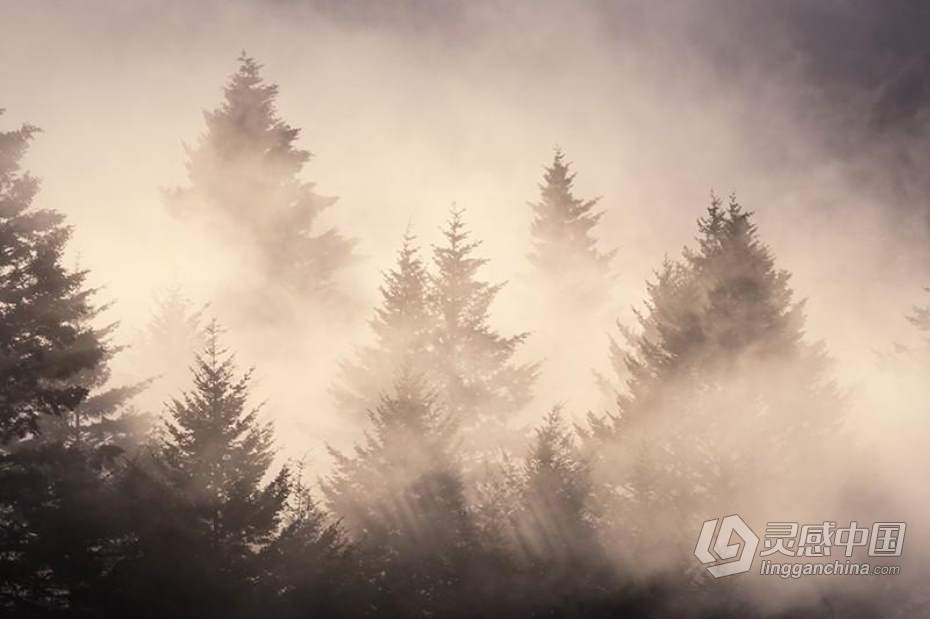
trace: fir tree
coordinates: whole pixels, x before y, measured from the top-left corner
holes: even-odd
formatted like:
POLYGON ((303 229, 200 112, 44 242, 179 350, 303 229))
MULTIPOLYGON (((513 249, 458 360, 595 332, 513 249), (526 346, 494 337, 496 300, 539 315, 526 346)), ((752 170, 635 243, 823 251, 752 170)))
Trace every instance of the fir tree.
MULTIPOLYGON (((633 347, 625 360, 629 376, 627 392, 620 402, 621 412, 629 423, 639 414, 647 414, 650 402, 661 395, 672 379, 713 381, 725 380, 724 373, 739 368, 740 363, 772 361, 780 366, 793 368, 791 375, 824 395, 833 393, 821 344, 804 343, 803 302, 793 303, 788 272, 776 269, 769 249, 759 241, 751 216, 733 198, 725 210, 715 197, 705 216, 699 220, 698 250, 685 249, 685 262, 666 261, 647 290, 646 313, 637 312, 641 332, 632 339, 633 347)), ((824 431, 833 428, 832 422, 824 418, 824 431)))
POLYGON ((512 360, 518 348, 528 337, 527 332, 508 337, 501 335, 490 326, 489 307, 504 284, 489 284, 478 279, 478 270, 488 261, 472 255, 481 242, 470 241, 460 209, 453 209, 447 226, 443 231, 446 244, 434 247, 435 272, 431 278, 429 306, 434 319, 431 347, 430 379, 436 387, 444 405, 465 431, 472 430, 481 424, 502 423, 530 399, 532 385, 538 373, 538 363, 517 364, 512 360))
POLYGON ((371 430, 365 443, 356 447, 352 456, 330 449, 337 465, 335 473, 323 483, 323 489, 332 511, 341 517, 381 576, 378 585, 385 597, 381 599, 380 613, 459 615, 476 600, 468 600, 464 581, 479 556, 478 541, 466 504, 461 476, 453 449, 454 425, 425 390, 420 379, 403 374, 398 380, 393 395, 384 397, 381 403, 371 414, 371 430))
POLYGON ((17 130, 0 133, 0 442, 36 433, 41 415, 61 415, 74 409, 87 397, 88 387, 81 379, 84 374, 94 372, 106 359, 108 329, 95 329, 91 323, 99 311, 91 302, 93 291, 85 286, 86 271, 68 271, 62 263, 62 256, 71 231, 63 223, 63 217, 55 212, 33 208, 33 202, 39 187, 38 179, 20 171, 20 162, 37 129, 25 126, 17 130))
MULTIPOLYGON (((698 248, 685 250, 683 262, 666 262, 649 285, 646 311, 638 314, 640 333, 634 337, 626 359, 627 387, 619 399, 617 414, 598 429, 603 444, 605 427, 612 426, 615 435, 599 453, 604 470, 628 471, 620 482, 620 495, 635 498, 637 518, 646 518, 652 530, 664 530, 683 513, 710 513, 766 481, 797 492, 830 486, 822 467, 819 479, 792 480, 796 472, 813 468, 840 429, 843 401, 835 391, 822 345, 804 342, 803 303, 793 302, 788 272, 776 269, 770 250, 760 241, 750 215, 732 198, 726 208, 715 197, 706 215, 698 221, 698 248), (780 458, 762 461, 757 448, 763 444, 780 458)), ((624 541, 642 529, 643 520, 622 523, 624 541)))
POLYGON ((213 320, 206 330, 206 345, 202 354, 198 355, 193 370, 193 390, 168 404, 164 437, 159 458, 166 470, 168 479, 191 503, 201 515, 199 524, 214 551, 228 561, 235 562, 248 558, 255 548, 267 544, 275 533, 287 498, 288 472, 284 468, 267 485, 263 482, 273 459, 272 424, 259 421, 260 407, 248 407, 251 370, 238 376, 233 356, 220 346, 218 325, 213 320))
POLYGON ((397 373, 405 369, 425 374, 429 369, 428 353, 432 319, 427 302, 429 279, 414 238, 408 229, 404 236, 402 246, 398 253, 396 265, 383 275, 383 283, 379 289, 382 301, 370 323, 376 342, 360 351, 355 361, 341 363, 342 376, 340 384, 333 390, 340 408, 345 411, 362 412, 376 406, 382 393, 388 393, 398 377, 397 373))
POLYGON ((273 457, 272 425, 260 421, 260 407, 249 406, 251 371, 239 374, 233 356, 221 346, 219 328, 214 320, 204 329, 205 345, 191 369, 193 388, 170 401, 164 414, 164 426, 149 459, 140 459, 129 467, 121 482, 124 508, 133 525, 132 553, 117 566, 110 578, 109 615, 120 616, 142 607, 151 616, 204 616, 249 617, 281 605, 280 575, 267 564, 282 530, 296 540, 297 518, 288 519, 288 505, 294 483, 286 466, 267 481, 273 457))
POLYGON ((547 594, 556 598, 590 599, 602 596, 612 583, 607 561, 598 537, 598 509, 595 505, 594 487, 589 464, 576 445, 574 435, 563 419, 559 407, 554 407, 539 427, 523 468, 521 507, 515 518, 517 539, 523 553, 547 594))
MULTIPOLYGON (((262 569, 261 585, 263 592, 262 599, 269 599, 273 605, 266 610, 276 617, 303 617, 308 613, 329 616, 357 617, 364 615, 371 598, 356 550, 347 540, 340 525, 332 520, 320 506, 304 482, 302 473, 294 481, 291 487, 280 530, 270 544, 263 549, 260 557, 262 569)), ((294 468, 302 472, 303 465, 294 468)))
POLYGON ((107 363, 115 350, 108 342, 109 329, 96 329, 91 325, 99 311, 91 302, 93 291, 85 286, 86 272, 65 269, 61 259, 71 232, 57 213, 32 207, 39 181, 20 170, 20 162, 37 130, 26 125, 18 130, 0 133, 0 488, 0 614, 12 616, 93 615, 108 571, 124 555, 131 532, 120 511, 116 483, 121 467, 118 444, 123 437, 109 414, 129 397, 134 388, 101 391, 109 373, 107 363))
POLYGON ((560 409, 556 407, 546 417, 542 425, 536 429, 536 437, 524 464, 525 488, 523 501, 526 509, 520 532, 524 546, 533 554, 554 561, 565 561, 579 552, 583 555, 588 553, 594 537, 595 517, 592 507, 592 486, 588 465, 576 447, 573 434, 563 421, 560 409))
POLYGON ((541 196, 538 202, 530 203, 534 216, 531 229, 535 249, 529 258, 544 274, 572 279, 589 274, 606 274, 615 251, 603 253, 597 249, 597 240, 591 235, 604 213, 593 211, 599 199, 584 200, 575 197, 573 187, 575 175, 564 160, 564 152, 556 150, 552 164, 545 170, 544 183, 540 185, 541 196))
POLYGON ((312 154, 295 146, 300 131, 281 120, 276 111, 277 85, 265 83, 260 74, 261 65, 244 54, 239 58, 240 66, 225 86, 225 100, 217 109, 205 113, 206 131, 196 148, 189 149, 187 167, 190 185, 173 193, 171 203, 179 212, 193 211, 210 216, 220 215, 224 220, 251 237, 260 254, 268 278, 302 294, 316 295, 331 292, 333 274, 353 260, 353 243, 334 230, 317 231, 319 214, 335 202, 336 198, 320 196, 314 190, 314 185, 300 180, 299 175, 312 154))

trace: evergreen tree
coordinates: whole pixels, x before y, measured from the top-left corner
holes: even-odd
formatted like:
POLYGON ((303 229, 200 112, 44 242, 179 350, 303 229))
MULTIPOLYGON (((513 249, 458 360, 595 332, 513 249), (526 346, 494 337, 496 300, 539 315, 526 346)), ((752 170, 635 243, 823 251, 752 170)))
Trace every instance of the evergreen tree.
POLYGON ((263 482, 273 459, 272 425, 259 420, 260 407, 249 408, 247 401, 252 371, 237 375, 233 356, 220 346, 218 325, 213 320, 206 330, 206 345, 202 354, 198 355, 193 370, 193 390, 174 400, 168 405, 165 430, 159 457, 170 483, 188 499, 200 515, 199 526, 212 551, 233 567, 251 557, 254 549, 270 542, 279 524, 288 493, 288 471, 284 468, 267 485, 263 482))
POLYGON ((432 277, 428 302, 435 321, 431 341, 430 379, 442 399, 442 404, 466 432, 497 424, 495 435, 504 431, 501 424, 529 400, 532 386, 538 372, 538 363, 516 364, 512 358, 529 334, 523 333, 508 337, 500 335, 489 324, 489 307, 504 284, 489 284, 478 279, 478 270, 488 261, 472 255, 481 242, 471 242, 462 217, 463 210, 453 209, 447 226, 444 230, 445 244, 434 248, 435 272, 432 277))
POLYGON ((371 596, 355 549, 347 540, 340 525, 332 520, 319 505, 299 475, 292 484, 280 531, 275 538, 261 553, 263 599, 271 600, 273 605, 266 611, 274 617, 305 617, 308 613, 315 615, 356 617, 365 615, 371 602, 371 596))
POLYGON ((477 600, 469 598, 467 590, 471 573, 479 564, 480 551, 474 527, 466 504, 461 476, 453 449, 454 425, 425 390, 421 380, 405 374, 398 379, 394 394, 383 398, 381 403, 370 415, 372 428, 365 443, 356 447, 352 456, 330 449, 337 465, 334 474, 323 483, 323 490, 332 511, 340 516, 371 562, 381 594, 379 613, 406 616, 426 614, 442 616, 467 616, 467 611, 477 600))
POLYGON ((651 530, 666 530, 685 513, 714 513, 765 483, 778 485, 779 491, 814 492, 828 488, 827 472, 817 464, 840 428, 843 401, 835 391, 822 345, 804 342, 803 303, 793 302, 788 272, 776 269, 770 250, 760 241, 750 215, 732 198, 726 208, 715 197, 705 217, 699 220, 698 248, 685 250, 683 262, 666 262, 649 287, 645 313, 638 314, 640 330, 626 359, 627 388, 620 398, 616 417, 599 427, 611 426, 616 434, 599 453, 603 469, 626 472, 619 481, 621 497, 634 497, 637 522, 622 522, 623 537, 651 530), (780 456, 773 459, 760 459, 760 444, 780 456), (795 479, 799 471, 819 470, 818 478, 795 479))
POLYGON ((408 229, 404 236, 402 246, 398 253, 396 265, 382 276, 384 280, 379 289, 382 301, 370 323, 375 339, 375 345, 366 347, 358 353, 356 361, 341 363, 342 376, 340 384, 333 390, 340 408, 347 412, 365 411, 377 405, 381 394, 389 392, 398 377, 396 373, 404 368, 424 373, 429 370, 428 356, 432 319, 427 302, 429 279, 415 243, 415 238, 408 229))
POLYGON ((108 344, 109 329, 96 329, 91 325, 99 310, 90 302, 94 291, 85 286, 86 272, 65 269, 61 259, 71 232, 57 213, 32 207, 39 185, 34 177, 20 171, 20 162, 37 130, 27 125, 18 130, 0 133, 0 489, 0 614, 19 617, 42 616, 58 613, 77 617, 94 615, 105 576, 123 554, 131 533, 119 510, 116 483, 121 468, 116 443, 128 448, 118 425, 110 415, 136 388, 100 391, 108 376, 107 363, 115 349, 108 344))
POLYGON ((265 83, 260 74, 261 65, 244 54, 239 59, 239 68, 225 86, 225 100, 217 109, 205 113, 206 131, 196 148, 189 149, 187 167, 190 185, 171 194, 172 206, 181 212, 192 211, 211 216, 220 215, 225 222, 252 238, 261 258, 266 277, 302 294, 316 295, 331 292, 333 274, 353 260, 353 243, 333 229, 318 232, 318 216, 337 200, 314 192, 314 185, 300 180, 299 175, 312 154, 295 146, 300 130, 285 123, 277 114, 275 103, 278 93, 278 85, 265 83))
POLYGON ((571 429, 565 424, 559 407, 555 407, 536 431, 536 437, 524 464, 521 509, 516 516, 516 533, 520 547, 539 583, 556 604, 571 600, 590 600, 602 597, 614 584, 598 536, 598 509, 595 505, 594 487, 588 462, 578 449, 571 429))
POLYGON ((593 507, 592 487, 588 465, 577 449, 572 432, 563 421, 560 409, 556 406, 546 417, 542 425, 536 429, 536 437, 524 464, 525 486, 523 502, 526 510, 520 528, 521 541, 530 554, 541 557, 546 561, 570 562, 578 552, 583 556, 587 555, 594 540, 595 518, 593 507))
POLYGON ((597 241, 591 234, 604 213, 593 211, 599 199, 584 200, 575 197, 573 191, 575 174, 571 172, 561 150, 556 150, 552 164, 545 170, 544 183, 540 185, 541 196, 538 202, 530 203, 534 216, 531 229, 535 249, 529 258, 545 274, 562 278, 564 283, 592 274, 605 275, 615 251, 603 253, 597 249, 597 241))
POLYGON ((86 271, 68 271, 62 263, 62 255, 70 235, 61 215, 51 211, 33 208, 33 202, 39 187, 38 179, 20 171, 20 161, 37 130, 29 125, 16 130, 0 133, 0 443, 36 433, 41 415, 61 415, 75 409, 86 397, 89 388, 80 379, 85 373, 94 372, 106 358, 108 329, 96 329, 91 324, 99 310, 90 302, 93 291, 85 286, 86 271))
MULTIPOLYGON (((675 381, 727 382, 727 372, 736 371, 750 361, 763 364, 769 361, 789 372, 790 376, 830 401, 835 394, 827 371, 828 365, 820 344, 807 344, 804 340, 803 302, 793 303, 788 272, 776 269, 769 249, 759 241, 751 216, 733 198, 725 210, 715 197, 706 216, 699 220, 698 250, 685 249, 685 262, 666 261, 656 275, 656 281, 648 285, 648 299, 645 313, 637 313, 640 330, 626 359, 629 376, 627 393, 620 399, 620 411, 626 423, 649 414, 651 404, 668 392, 665 388, 675 381)), ((825 411, 819 427, 824 431, 835 429, 834 420, 825 411)))
POLYGON ((109 580, 113 593, 107 601, 109 615, 250 617, 277 608, 283 616, 288 594, 279 588, 282 576, 273 561, 283 531, 296 543, 309 542, 303 550, 311 550, 310 514, 289 513, 288 505, 295 487, 289 469, 285 467, 267 481, 273 457, 272 425, 260 421, 260 407, 249 407, 251 371, 239 374, 233 356, 221 346, 219 328, 214 320, 204 330, 205 345, 191 369, 193 388, 167 404, 163 428, 149 458, 133 462, 120 484, 126 513, 133 525, 132 553, 117 565, 109 580))

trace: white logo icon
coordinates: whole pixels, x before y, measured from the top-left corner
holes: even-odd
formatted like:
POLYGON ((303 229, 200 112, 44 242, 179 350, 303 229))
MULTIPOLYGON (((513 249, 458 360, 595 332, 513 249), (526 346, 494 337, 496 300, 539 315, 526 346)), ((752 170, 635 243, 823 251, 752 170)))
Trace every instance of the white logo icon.
POLYGON ((694 554, 705 565, 712 576, 718 578, 748 572, 751 568, 759 542, 758 538, 740 516, 733 514, 720 519, 704 521, 694 554), (713 548, 716 557, 711 552, 711 545, 714 540, 714 532, 717 531, 716 538, 713 548), (738 542, 730 543, 734 535, 740 538, 742 545, 738 542), (718 532, 718 521, 720 524, 718 532))

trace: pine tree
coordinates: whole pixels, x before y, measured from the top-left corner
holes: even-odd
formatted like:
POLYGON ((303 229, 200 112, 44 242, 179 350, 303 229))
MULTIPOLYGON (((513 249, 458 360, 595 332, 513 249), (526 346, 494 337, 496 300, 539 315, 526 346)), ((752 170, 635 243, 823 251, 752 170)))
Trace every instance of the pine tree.
POLYGON ((82 375, 96 370, 106 360, 108 329, 96 329, 91 324, 99 310, 91 302, 93 291, 85 286, 86 271, 68 271, 62 264, 62 256, 71 231, 63 223, 63 217, 55 212, 33 208, 33 201, 39 189, 38 179, 20 171, 20 162, 37 129, 28 125, 17 130, 0 133, 0 443, 36 433, 42 415, 61 415, 74 409, 87 397, 88 387, 81 382, 82 375))
MULTIPOLYGON (((362 573, 356 550, 348 541, 339 523, 333 521, 321 507, 304 482, 302 474, 297 476, 292 485, 280 530, 273 541, 261 551, 262 578, 263 599, 271 600, 273 605, 263 610, 276 617, 303 617, 309 614, 337 617, 356 617, 364 615, 371 597, 362 573)), ((303 464, 293 467, 302 473, 303 464)))
POLYGON ((532 554, 554 561, 565 561, 578 553, 587 554, 594 537, 595 517, 592 507, 592 486, 588 466, 575 445, 574 436, 563 420, 559 407, 555 407, 545 418, 543 423, 536 431, 536 437, 524 464, 525 483, 524 502, 526 509, 520 532, 523 544, 532 554))
POLYGON ((189 149, 187 167, 190 185, 171 194, 171 205, 181 213, 193 211, 209 216, 218 216, 251 238, 259 252, 267 278, 301 294, 316 295, 331 292, 333 275, 353 260, 353 242, 332 229, 318 231, 317 217, 337 199, 316 194, 313 184, 300 180, 299 175, 311 156, 310 152, 294 147, 300 131, 278 118, 275 103, 278 93, 278 85, 265 83, 260 74, 261 65, 244 54, 239 58, 239 68, 225 86, 225 99, 221 106, 205 115, 207 129, 196 148, 189 149))
MULTIPOLYGON (((518 348, 528 337, 527 332, 508 337, 501 335, 490 326, 489 307, 504 284, 489 284, 478 279, 478 270, 488 261, 472 255, 481 242, 470 241, 461 210, 453 209, 447 226, 444 230, 445 245, 434 247, 435 272, 431 278, 429 306, 435 320, 431 342, 432 361, 430 378, 448 411, 466 432, 492 423, 501 424, 528 401, 539 367, 537 363, 517 364, 512 360, 518 348)), ((502 431, 499 424, 495 432, 502 431)))
MULTIPOLYGON (((725 373, 739 368, 740 363, 769 361, 791 369, 790 374, 825 395, 833 393, 822 345, 804 343, 803 302, 793 303, 788 272, 775 269, 770 250, 759 241, 755 225, 750 220, 752 213, 744 211, 734 198, 725 210, 715 197, 705 217, 699 220, 698 250, 685 249, 685 262, 666 261, 647 291, 646 313, 637 313, 640 331, 626 360, 629 375, 627 394, 621 398, 620 409, 628 422, 647 411, 652 400, 661 396, 672 379, 714 381, 726 380, 725 373)), ((833 423, 825 419, 824 430, 832 429, 833 423)))
MULTIPOLYGON (((843 404, 832 382, 822 345, 804 342, 803 302, 793 302, 788 272, 776 269, 770 250, 760 241, 750 214, 732 198, 726 208, 714 197, 706 215, 698 221, 698 248, 685 250, 683 262, 666 262, 649 287, 645 313, 638 314, 640 330, 626 359, 627 383, 612 424, 615 436, 599 454, 603 470, 628 471, 619 482, 624 496, 634 498, 637 521, 622 523, 624 542, 638 531, 665 530, 684 513, 714 513, 765 483, 785 491, 804 492, 829 486, 825 469, 819 466, 820 478, 796 479, 798 472, 814 469, 839 431, 843 404), (779 458, 762 460, 759 449, 762 444, 779 458)), ((653 537, 645 542, 668 543, 653 537)))
POLYGON ((375 336, 375 344, 360 351, 355 361, 341 363, 342 376, 340 384, 333 389, 339 407, 345 411, 359 413, 366 411, 377 405, 381 394, 389 392, 398 377, 398 373, 405 369, 423 374, 429 370, 428 354, 432 320, 427 301, 429 278, 415 242, 415 238, 409 230, 405 233, 395 267, 384 274, 380 291, 382 302, 369 324, 375 336))
POLYGON ((149 457, 132 461, 120 483, 123 508, 133 526, 131 553, 118 564, 109 577, 108 616, 122 616, 143 608, 151 616, 203 616, 250 617, 282 604, 281 592, 274 586, 280 575, 267 564, 282 531, 291 530, 291 538, 299 539, 291 527, 299 527, 295 519, 288 519, 288 502, 295 487, 287 466, 267 480, 273 457, 272 425, 260 421, 261 407, 249 407, 251 371, 239 374, 233 356, 221 346, 219 328, 214 320, 204 329, 205 345, 191 369, 193 388, 167 404, 162 428, 149 457))
POLYGON ((337 465, 334 474, 324 482, 323 489, 331 510, 340 517, 375 567, 374 572, 380 572, 379 587, 384 594, 379 611, 386 614, 436 614, 442 616, 458 616, 476 600, 468 600, 464 579, 475 565, 480 552, 473 524, 466 505, 462 480, 453 448, 455 426, 425 390, 421 379, 405 374, 398 379, 394 394, 384 397, 381 403, 371 414, 372 429, 365 443, 356 447, 352 456, 330 449, 337 465))
POLYGON ((555 406, 539 427, 523 468, 521 507, 515 518, 517 540, 524 556, 546 594, 556 598, 587 599, 600 595, 612 585, 610 570, 598 537, 598 513, 589 463, 579 450, 572 431, 563 420, 560 408, 555 406))
POLYGON ((530 203, 534 216, 531 228, 534 245, 531 261, 545 274, 562 278, 564 283, 589 274, 606 274, 615 251, 603 253, 597 249, 597 240, 591 235, 604 213, 593 211, 599 199, 584 200, 575 197, 573 191, 575 174, 571 172, 561 150, 556 150, 552 164, 545 170, 544 183, 540 185, 541 196, 538 202, 530 203))
POLYGON ((267 485, 263 481, 274 458, 272 424, 259 421, 260 407, 248 408, 251 371, 238 376, 233 356, 221 347, 219 328, 214 320, 206 329, 206 345, 202 354, 198 355, 193 370, 193 390, 174 400, 168 405, 164 437, 159 458, 172 485, 186 497, 201 515, 199 525, 212 550, 226 561, 235 563, 248 559, 255 549, 270 542, 277 528, 288 493, 288 470, 283 468, 267 485))
POLYGON ((131 532, 121 515, 116 483, 121 467, 115 443, 121 438, 104 414, 125 401, 133 389, 103 391, 88 399, 89 393, 102 387, 108 376, 107 363, 115 350, 108 342, 109 329, 96 329, 91 325, 99 311, 91 302, 93 291, 85 286, 86 272, 65 269, 61 259, 71 233, 60 214, 32 207, 40 184, 34 177, 20 171, 20 162, 37 129, 26 125, 18 130, 0 133, 0 488, 0 614, 6 616, 93 615, 107 573, 124 554, 131 532))

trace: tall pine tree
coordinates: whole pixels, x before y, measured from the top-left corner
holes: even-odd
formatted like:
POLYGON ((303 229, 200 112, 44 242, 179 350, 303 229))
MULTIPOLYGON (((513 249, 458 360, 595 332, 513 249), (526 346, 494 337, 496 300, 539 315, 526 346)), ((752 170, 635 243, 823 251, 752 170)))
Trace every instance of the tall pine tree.
POLYGON ((300 131, 281 120, 276 111, 277 85, 265 83, 260 74, 261 65, 244 54, 239 59, 239 68, 226 85, 224 102, 215 110, 205 113, 206 131, 195 148, 188 149, 189 186, 171 193, 171 205, 181 213, 196 212, 209 216, 217 216, 251 239, 258 251, 265 277, 301 294, 314 296, 332 292, 333 274, 353 260, 353 243, 333 229, 319 231, 318 216, 337 199, 318 195, 313 184, 302 181, 299 175, 312 154, 295 146, 300 131))

